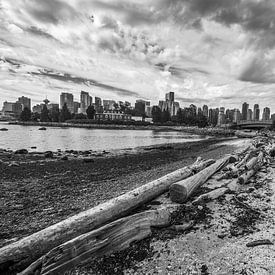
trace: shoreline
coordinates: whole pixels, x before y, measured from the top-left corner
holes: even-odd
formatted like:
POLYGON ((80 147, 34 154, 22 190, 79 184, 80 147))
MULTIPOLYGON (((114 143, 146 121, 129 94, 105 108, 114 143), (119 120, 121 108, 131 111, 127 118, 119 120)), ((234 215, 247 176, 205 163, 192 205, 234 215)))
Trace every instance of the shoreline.
POLYGON ((66 161, 59 158, 48 159, 43 156, 35 157, 30 154, 0 154, 0 171, 1 175, 0 186, 0 199, 1 203, 0 224, 1 231, 0 236, 0 247, 4 246, 18 238, 24 237, 77 213, 106 201, 164 175, 194 162, 198 156, 206 159, 211 158, 217 159, 237 149, 235 145, 221 144, 224 140, 211 139, 198 142, 171 145, 166 147, 152 148, 135 152, 118 155, 106 155, 94 157, 87 163, 81 158, 70 158, 66 161), (16 162, 18 165, 9 165, 16 162))
POLYGON ((14 125, 29 126, 46 127, 75 128, 97 129, 116 130, 142 130, 165 131, 181 131, 190 133, 198 135, 219 136, 235 136, 235 130, 231 130, 227 129, 206 127, 207 128, 199 128, 195 126, 176 126, 154 125, 155 124, 149 125, 127 125, 105 124, 85 124, 87 123, 80 124, 72 123, 50 122, 27 122, 18 121, 14 122, 8 122, 8 124, 14 125))

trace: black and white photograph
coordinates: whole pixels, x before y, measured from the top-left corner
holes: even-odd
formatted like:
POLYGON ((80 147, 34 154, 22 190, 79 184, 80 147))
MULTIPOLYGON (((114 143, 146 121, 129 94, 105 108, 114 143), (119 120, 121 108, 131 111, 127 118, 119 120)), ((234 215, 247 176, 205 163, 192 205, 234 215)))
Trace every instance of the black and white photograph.
POLYGON ((155 275, 275 275, 275 0, 0 0, 0 275, 155 275))

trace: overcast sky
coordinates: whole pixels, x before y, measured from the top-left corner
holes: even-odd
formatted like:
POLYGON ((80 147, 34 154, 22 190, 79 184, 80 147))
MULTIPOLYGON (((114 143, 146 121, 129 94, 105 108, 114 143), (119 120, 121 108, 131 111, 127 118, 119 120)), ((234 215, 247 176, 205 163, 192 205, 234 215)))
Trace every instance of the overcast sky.
POLYGON ((174 91, 176 98, 183 107, 193 103, 199 106, 205 104, 211 106, 240 107, 242 102, 247 101, 251 106, 255 103, 259 103, 261 108, 269 105, 275 113, 275 0, 270 0, 90 0, 0 0, 0 104, 6 100, 14 101, 21 95, 31 97, 34 103, 40 103, 46 96, 53 102, 59 102, 60 92, 72 92, 78 101, 80 90, 88 91, 93 96, 97 96, 107 99, 134 101, 139 98, 147 99, 155 103, 169 91, 174 91))

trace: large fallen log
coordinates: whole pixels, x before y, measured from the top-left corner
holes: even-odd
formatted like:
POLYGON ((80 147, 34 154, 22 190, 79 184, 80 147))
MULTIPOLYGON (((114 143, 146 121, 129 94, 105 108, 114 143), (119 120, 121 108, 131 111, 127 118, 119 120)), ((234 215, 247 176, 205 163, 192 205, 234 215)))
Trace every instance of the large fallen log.
POLYGON ((262 161, 263 157, 263 152, 260 152, 258 155, 258 156, 252 158, 246 163, 245 168, 246 170, 250 170, 254 168, 253 167, 259 162, 262 161))
POLYGON ((86 233, 107 223, 115 220, 128 214, 134 209, 138 207, 169 190, 170 185, 178 181, 190 176, 195 172, 203 169, 214 162, 213 160, 202 161, 198 160, 193 165, 182 168, 167 175, 117 197, 95 207, 82 212, 67 219, 51 226, 0 249, 0 272, 12 270, 20 271, 55 247, 80 235, 86 233))
POLYGON ((196 174, 184 180, 175 183, 171 185, 170 190, 170 197, 173 202, 182 203, 186 202, 187 199, 193 194, 195 190, 203 184, 212 176, 230 162, 232 162, 236 161, 236 158, 230 155, 224 158, 219 160, 215 163, 196 174))
POLYGON ((177 205, 173 206, 169 206, 156 210, 152 210, 143 212, 130 216, 119 219, 111 223, 85 234, 83 234, 61 245, 56 247, 40 258, 19 275, 44 274, 63 274, 67 271, 78 265, 82 265, 104 255, 108 255, 116 251, 120 251, 125 249, 129 246, 131 242, 141 240, 147 237, 151 234, 151 227, 161 227, 170 225, 170 214, 177 209, 177 205))

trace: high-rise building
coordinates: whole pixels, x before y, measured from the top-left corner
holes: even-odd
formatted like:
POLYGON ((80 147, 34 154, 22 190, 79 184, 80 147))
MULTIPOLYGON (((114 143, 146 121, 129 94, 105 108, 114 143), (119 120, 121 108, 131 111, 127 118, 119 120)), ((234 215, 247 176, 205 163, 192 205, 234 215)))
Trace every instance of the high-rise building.
POLYGON ((168 92, 170 93, 166 93, 165 98, 166 101, 174 102, 174 92, 168 92))
POLYGON ((274 112, 271 116, 271 120, 274 121, 275 121, 275 114, 274 112))
POLYGON ((250 121, 253 119, 253 113, 251 109, 248 109, 247 116, 247 120, 250 121))
POLYGON ((224 107, 220 107, 219 112, 217 125, 220 126, 224 124, 225 124, 225 109, 224 107))
POLYGON ((21 97, 19 97, 17 102, 22 104, 23 106, 23 110, 26 106, 30 111, 31 109, 31 99, 27 97, 23 96, 21 97))
POLYGON ((60 98, 60 108, 61 110, 66 102, 66 106, 67 105, 69 111, 72 113, 74 113, 74 99, 73 94, 67 93, 61 93, 60 98))
POLYGON ((217 125, 218 121, 219 109, 217 108, 215 109, 209 109, 209 121, 210 125, 215 126, 217 125))
POLYGON ((245 101, 242 106, 242 120, 246 120, 245 121, 247 120, 247 116, 249 105, 249 103, 248 105, 245 101))
POLYGON ((203 110, 202 108, 203 114, 204 116, 208 118, 208 106, 207 105, 203 105, 203 110))
POLYGON ((82 91, 81 90, 80 97, 80 113, 86 114, 86 111, 89 105, 90 106, 92 103, 92 98, 89 94, 88 92, 82 91))
POLYGON ((238 123, 241 119, 241 113, 239 109, 234 109, 234 118, 233 122, 238 123))
POLYGON ((263 109, 262 121, 263 120, 270 120, 270 108, 266 107, 263 109))
MULTIPOLYGON (((142 100, 136 100, 135 106, 135 110, 138 116, 143 116, 145 115, 145 111, 146 101, 142 100)), ((150 102, 149 105, 150 107, 150 102)))
POLYGON ((253 120, 254 120, 258 121, 260 118, 260 111, 259 106, 260 105, 256 104, 254 106, 253 116, 253 120))
POLYGON ((234 120, 234 109, 227 109, 225 113, 226 117, 226 123, 232 123, 234 120))

